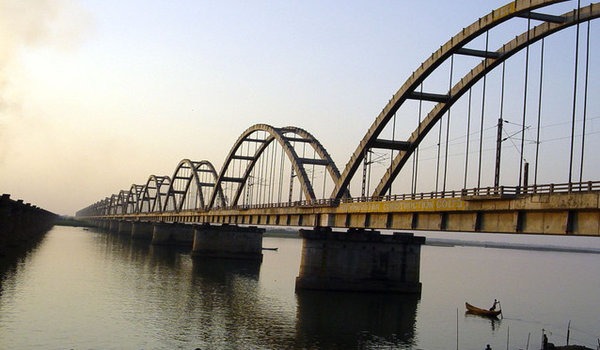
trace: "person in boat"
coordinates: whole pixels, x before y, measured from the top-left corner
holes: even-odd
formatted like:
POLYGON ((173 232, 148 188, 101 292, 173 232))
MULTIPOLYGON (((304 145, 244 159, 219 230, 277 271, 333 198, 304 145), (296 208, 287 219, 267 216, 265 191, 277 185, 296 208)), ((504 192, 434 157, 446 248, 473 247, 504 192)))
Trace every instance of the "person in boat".
POLYGON ((488 343, 486 347, 484 350, 492 350, 492 349, 488 343))
POLYGON ((493 305, 489 310, 490 311, 494 311, 496 310, 496 306, 498 303, 497 299, 495 299, 493 305))

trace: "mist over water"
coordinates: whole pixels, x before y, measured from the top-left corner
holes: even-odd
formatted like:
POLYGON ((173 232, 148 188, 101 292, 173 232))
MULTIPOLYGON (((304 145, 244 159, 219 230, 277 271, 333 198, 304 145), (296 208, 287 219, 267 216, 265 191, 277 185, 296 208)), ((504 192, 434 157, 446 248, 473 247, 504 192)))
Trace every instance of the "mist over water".
MULTIPOLYGON (((507 337, 511 348, 524 348, 529 335, 531 349, 538 348, 542 328, 549 332, 550 342, 565 344, 567 324, 571 321, 571 342, 593 347, 599 334, 600 282, 597 277, 600 254, 502 249, 467 246, 423 246, 421 261, 422 294, 418 296, 376 294, 293 291, 300 263, 301 239, 264 237, 264 247, 277 247, 278 251, 264 251, 264 261, 260 263, 213 259, 192 259, 187 250, 151 246, 148 242, 132 241, 129 237, 68 227, 55 227, 36 248, 10 268, 0 270, 0 348, 33 349, 93 348, 98 349, 228 348, 249 349, 342 349, 353 348, 376 349, 451 349, 456 347, 457 325, 460 349, 483 349, 489 342, 494 350, 506 348, 507 337), (495 297, 499 299, 504 312, 504 319, 494 320, 464 315, 464 301, 488 308, 495 297)), ((466 235, 472 241, 492 239, 484 235, 466 235)), ((512 237, 498 236, 499 241, 510 241, 512 237)), ((537 242, 547 242, 546 237, 537 237, 537 242)))

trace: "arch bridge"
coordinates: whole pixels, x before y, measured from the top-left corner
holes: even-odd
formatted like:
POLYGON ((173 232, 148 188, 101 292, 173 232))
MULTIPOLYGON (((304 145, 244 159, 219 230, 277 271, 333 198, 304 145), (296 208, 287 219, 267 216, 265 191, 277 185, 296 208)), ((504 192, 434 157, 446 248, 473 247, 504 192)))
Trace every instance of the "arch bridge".
POLYGON ((295 126, 277 127, 265 124, 256 124, 243 131, 231 148, 220 169, 208 160, 181 160, 172 175, 150 175, 143 184, 134 184, 79 211, 77 216, 87 219, 115 219, 170 222, 355 228, 364 229, 417 230, 587 235, 600 236, 600 168, 595 151, 600 145, 600 99, 600 65, 598 28, 595 21, 600 15, 600 4, 557 0, 517 0, 488 13, 460 31, 417 67, 377 115, 341 172, 323 145, 312 133, 295 126))

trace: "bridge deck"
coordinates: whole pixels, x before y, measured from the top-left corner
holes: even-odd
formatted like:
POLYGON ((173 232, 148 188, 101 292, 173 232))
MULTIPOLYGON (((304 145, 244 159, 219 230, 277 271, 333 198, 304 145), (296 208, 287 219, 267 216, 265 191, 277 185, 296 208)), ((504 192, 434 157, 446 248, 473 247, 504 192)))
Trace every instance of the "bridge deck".
POLYGON ((161 213, 117 214, 88 218, 138 220, 195 223, 219 223, 223 224, 326 227, 400 230, 421 230, 545 234, 558 234, 600 236, 600 191, 595 190, 576 192, 514 193, 491 193, 487 197, 481 193, 444 198, 432 198, 393 200, 354 199, 348 202, 328 203, 305 205, 301 203, 285 206, 216 209, 207 211, 189 211, 161 213))

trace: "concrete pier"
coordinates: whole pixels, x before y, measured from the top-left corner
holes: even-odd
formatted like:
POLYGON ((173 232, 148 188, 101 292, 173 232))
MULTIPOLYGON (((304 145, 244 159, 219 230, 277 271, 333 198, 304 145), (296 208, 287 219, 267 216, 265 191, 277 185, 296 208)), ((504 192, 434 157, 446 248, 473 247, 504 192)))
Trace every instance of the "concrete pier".
POLYGON ((120 221, 114 220, 110 220, 109 222, 108 231, 112 233, 114 233, 118 232, 119 222, 120 221))
POLYGON ((119 234, 123 234, 130 235, 132 231, 132 222, 130 221, 122 220, 118 222, 118 226, 117 233, 119 234))
POLYGON ((141 221, 137 221, 132 223, 131 232, 132 239, 142 239, 151 240, 153 237, 154 227, 154 223, 150 222, 141 221))
POLYGON ((0 258, 17 250, 28 247, 34 242, 40 239, 54 224, 57 215, 32 205, 21 200, 11 200, 9 194, 2 194, 0 197, 0 258))
POLYGON ((196 225, 194 231, 194 242, 192 250, 192 256, 201 257, 209 257, 235 259, 257 260, 262 261, 262 237, 265 230, 257 227, 243 227, 225 224, 221 226, 207 225, 196 225))
POLYGON ((193 226, 179 223, 155 223, 153 228, 152 243, 154 245, 166 245, 187 246, 192 247, 194 239, 194 230, 193 226))
POLYGON ((296 289, 307 289, 374 292, 421 293, 420 272, 420 248, 425 241, 425 237, 416 237, 409 233, 395 233, 391 235, 383 235, 376 231, 352 230, 345 232, 333 232, 329 227, 312 230, 299 230, 303 239, 302 258, 299 275, 296 280, 296 289))

